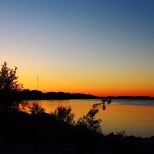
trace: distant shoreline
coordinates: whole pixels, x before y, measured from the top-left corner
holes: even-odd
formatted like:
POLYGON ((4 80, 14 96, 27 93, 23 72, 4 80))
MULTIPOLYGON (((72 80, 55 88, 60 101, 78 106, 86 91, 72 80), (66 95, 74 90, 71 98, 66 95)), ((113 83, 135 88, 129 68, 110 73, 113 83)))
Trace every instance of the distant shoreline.
POLYGON ((112 99, 110 100, 115 99, 125 99, 142 100, 154 100, 154 97, 146 96, 104 96, 106 97, 102 96, 103 97, 99 96, 95 96, 90 94, 77 93, 73 93, 57 92, 49 92, 43 93, 42 91, 34 90, 24 90, 19 93, 19 94, 21 97, 21 99, 26 100, 31 100, 29 99, 34 100, 34 99, 37 100, 50 100, 50 99, 52 100, 57 99, 61 100, 76 99, 112 99))
POLYGON ((117 97, 111 96, 106 96, 108 97, 103 97, 101 98, 108 99, 127 99, 140 100, 154 100, 154 97, 146 96, 115 96, 117 97))

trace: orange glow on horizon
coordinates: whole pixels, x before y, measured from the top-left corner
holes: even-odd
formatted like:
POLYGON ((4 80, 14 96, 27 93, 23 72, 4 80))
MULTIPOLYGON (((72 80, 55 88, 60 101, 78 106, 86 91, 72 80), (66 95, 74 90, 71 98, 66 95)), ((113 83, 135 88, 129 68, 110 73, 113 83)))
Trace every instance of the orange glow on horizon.
POLYGON ((38 77, 38 90, 42 91, 43 92, 57 92, 80 93, 89 94, 97 96, 147 96, 154 97, 154 84, 153 86, 149 79, 149 82, 146 82, 137 81, 137 79, 132 79, 124 80, 123 82, 122 78, 118 77, 114 79, 112 77, 106 78, 103 81, 102 78, 95 79, 96 77, 88 79, 86 75, 81 78, 80 76, 76 77, 72 76, 69 76, 65 74, 55 74, 51 75, 45 74, 43 76, 35 74, 32 71, 28 73, 29 75, 25 74, 28 72, 22 72, 19 78, 19 83, 23 83, 24 89, 37 90, 37 75, 38 77))
MULTIPOLYGON (((74 90, 60 89, 60 88, 58 89, 48 90, 42 89, 38 89, 39 90, 43 92, 58 92, 73 93, 77 93, 90 94, 96 96, 101 96, 99 97, 103 96, 101 97, 105 96, 103 97, 111 96, 115 97, 120 96, 145 96, 154 97, 154 93, 152 92, 145 91, 147 92, 141 91, 119 91, 121 90, 117 91, 119 90, 115 91, 103 91, 105 90, 99 91, 94 91, 74 90)), ((25 88, 23 89, 38 90, 36 89, 38 88, 33 87, 35 88, 25 88)))

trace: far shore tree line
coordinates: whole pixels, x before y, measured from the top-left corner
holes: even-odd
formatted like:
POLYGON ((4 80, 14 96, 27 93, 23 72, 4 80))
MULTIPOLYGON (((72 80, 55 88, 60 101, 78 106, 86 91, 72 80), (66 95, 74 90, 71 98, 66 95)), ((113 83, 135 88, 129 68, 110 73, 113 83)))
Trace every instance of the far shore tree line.
POLYGON ((42 91, 36 90, 23 89, 23 84, 19 83, 18 82, 18 78, 16 75, 17 69, 16 65, 14 69, 8 68, 6 62, 3 63, 0 73, 0 100, 10 101, 11 100, 17 101, 26 100, 48 99, 154 99, 153 97, 145 96, 110 96, 104 97, 96 96, 89 94, 78 93, 54 92, 49 92, 43 93, 42 91))

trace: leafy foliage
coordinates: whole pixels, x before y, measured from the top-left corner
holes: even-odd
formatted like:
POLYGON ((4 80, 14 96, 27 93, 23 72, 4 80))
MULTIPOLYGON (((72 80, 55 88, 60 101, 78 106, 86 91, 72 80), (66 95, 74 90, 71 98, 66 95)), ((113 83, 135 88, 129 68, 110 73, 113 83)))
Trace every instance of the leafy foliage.
POLYGON ((74 125, 75 123, 74 118, 75 114, 70 112, 72 111, 72 108, 70 106, 66 107, 60 106, 56 108, 54 112, 53 112, 50 114, 56 118, 56 119, 61 120, 69 124, 74 125))
POLYGON ((17 79, 19 78, 16 75, 17 67, 16 67, 13 69, 7 67, 7 63, 5 61, 0 71, 0 100, 1 100, 0 104, 0 108, 2 108, 9 111, 19 111, 19 102, 21 101, 19 95, 19 93, 18 92, 22 90, 22 84, 18 83, 17 79))
POLYGON ((40 114, 45 113, 45 109, 40 106, 36 103, 33 103, 31 107, 29 105, 29 110, 30 114, 35 115, 36 115, 40 114))
POLYGON ((16 76, 17 66, 16 68, 16 65, 14 69, 11 69, 7 67, 7 63, 5 61, 4 64, 3 63, 2 68, 0 72, 0 90, 2 90, 6 92, 16 91, 20 91, 22 88, 22 84, 18 83, 17 79, 19 78, 16 76))
POLYGON ((92 108, 90 110, 87 114, 87 115, 82 116, 84 117, 79 118, 78 122, 77 120, 77 125, 81 125, 86 127, 91 130, 98 133, 102 133, 101 127, 100 125, 101 119, 95 119, 95 115, 97 114, 99 110, 99 106, 102 104, 98 103, 97 104, 93 104, 92 108))

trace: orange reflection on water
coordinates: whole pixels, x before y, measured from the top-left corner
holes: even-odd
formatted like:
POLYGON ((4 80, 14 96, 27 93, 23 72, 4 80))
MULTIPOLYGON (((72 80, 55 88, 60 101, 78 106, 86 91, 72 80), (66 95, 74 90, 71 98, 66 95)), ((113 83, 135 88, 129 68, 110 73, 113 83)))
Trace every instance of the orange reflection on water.
MULTIPOLYGON (((154 134, 154 106, 150 106, 132 105, 123 105, 123 103, 119 104, 113 101, 111 104, 106 106, 106 110, 102 110, 102 108, 99 109, 99 113, 95 117, 98 118, 102 119, 101 126, 102 129, 104 134, 108 134, 112 132, 116 133, 121 131, 124 130, 126 131, 126 135, 132 135, 146 137, 153 136, 154 134)), ((37 101, 29 101, 30 104, 35 102, 42 106, 44 108, 45 108, 47 113, 49 113, 57 108, 57 106, 67 106, 65 107, 71 106, 72 108, 72 112, 75 113, 75 120, 77 120, 84 115, 87 114, 90 109, 94 103, 99 103, 102 101, 100 100, 41 100, 37 101)))
POLYGON ((107 110, 104 112, 100 111, 98 115, 98 117, 102 119, 102 128, 104 132, 104 133, 119 132, 123 130, 127 131, 126 132, 126 135, 133 135, 135 134, 137 136, 150 136, 154 135, 154 107, 135 106, 123 105, 110 105, 112 106, 107 106, 107 110))

